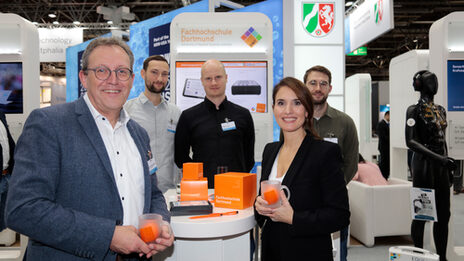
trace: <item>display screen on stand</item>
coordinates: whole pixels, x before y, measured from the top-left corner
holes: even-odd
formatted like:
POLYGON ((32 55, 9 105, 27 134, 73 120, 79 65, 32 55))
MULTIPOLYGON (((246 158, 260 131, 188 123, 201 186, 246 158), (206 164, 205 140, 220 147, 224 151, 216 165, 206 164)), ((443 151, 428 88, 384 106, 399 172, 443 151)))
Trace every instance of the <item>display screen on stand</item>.
MULTIPOLYGON (((267 96, 267 61, 221 61, 224 65, 228 78, 226 88, 226 95, 228 100, 248 109, 253 113, 264 113, 268 111, 267 96)), ((201 67, 204 61, 176 61, 176 102, 180 109, 184 110, 202 102, 205 96, 205 92, 201 80, 201 67)))
POLYGON ((0 62, 0 110, 6 113, 19 114, 23 113, 23 77, 22 62, 0 62))

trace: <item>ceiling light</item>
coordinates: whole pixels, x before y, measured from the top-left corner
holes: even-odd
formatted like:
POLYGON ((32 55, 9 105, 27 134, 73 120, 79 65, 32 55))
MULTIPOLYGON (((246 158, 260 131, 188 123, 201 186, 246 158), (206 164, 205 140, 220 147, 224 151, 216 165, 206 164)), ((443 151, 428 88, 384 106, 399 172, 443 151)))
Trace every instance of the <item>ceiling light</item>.
POLYGON ((345 3, 345 6, 348 7, 353 5, 353 1, 349 1, 345 3))
POLYGON ((47 15, 51 18, 56 18, 56 14, 52 13, 51 13, 47 15))
POLYGON ((78 25, 81 23, 78 21, 73 21, 73 24, 78 25))
POLYGON ((54 21, 53 24, 58 25, 60 23, 58 21, 54 21))
POLYGON ((415 43, 419 41, 416 39, 413 40, 414 44, 415 43))
POLYGON ((106 22, 108 23, 106 24, 108 24, 112 25, 113 23, 114 22, 110 20, 106 22))

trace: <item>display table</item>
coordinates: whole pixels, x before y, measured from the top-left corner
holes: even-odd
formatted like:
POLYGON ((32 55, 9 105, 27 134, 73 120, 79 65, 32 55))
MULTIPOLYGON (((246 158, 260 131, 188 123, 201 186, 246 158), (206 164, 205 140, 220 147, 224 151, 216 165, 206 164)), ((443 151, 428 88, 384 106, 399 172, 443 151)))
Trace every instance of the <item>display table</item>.
MULTIPOLYGON (((198 219, 189 219, 190 216, 173 216, 171 219, 171 226, 175 237, 174 246, 155 256, 154 260, 199 261, 206 261, 210 260, 219 261, 241 261, 250 259, 250 233, 256 224, 252 207, 240 211, 237 215, 198 219)), ((177 199, 176 189, 172 189, 167 191, 164 195, 169 207, 169 202, 177 199)), ((231 209, 213 207, 213 213, 218 213, 231 211, 231 209)), ((212 193, 212 189, 208 192, 212 193)))

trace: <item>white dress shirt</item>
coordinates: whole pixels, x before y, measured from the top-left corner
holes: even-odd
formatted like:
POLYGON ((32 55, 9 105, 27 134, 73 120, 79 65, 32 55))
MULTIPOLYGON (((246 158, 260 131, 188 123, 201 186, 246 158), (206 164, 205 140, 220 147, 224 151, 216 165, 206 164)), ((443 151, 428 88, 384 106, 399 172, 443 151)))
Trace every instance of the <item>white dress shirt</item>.
POLYGON ((120 116, 114 128, 112 126, 108 119, 100 114, 91 103, 86 93, 84 99, 92 114, 104 143, 107 152, 110 159, 113 172, 123 209, 123 225, 132 225, 138 228, 138 217, 143 213, 145 188, 142 158, 138 149, 127 127, 127 123, 130 118, 124 109, 121 110, 120 116))
POLYGON ((286 173, 280 177, 278 179, 277 174, 277 170, 278 160, 280 153, 280 149, 278 153, 279 154, 277 154, 273 164, 273 166, 271 170, 270 174, 268 178, 268 180, 274 180, 278 181, 282 183, 283 180, 286 174, 286 173))

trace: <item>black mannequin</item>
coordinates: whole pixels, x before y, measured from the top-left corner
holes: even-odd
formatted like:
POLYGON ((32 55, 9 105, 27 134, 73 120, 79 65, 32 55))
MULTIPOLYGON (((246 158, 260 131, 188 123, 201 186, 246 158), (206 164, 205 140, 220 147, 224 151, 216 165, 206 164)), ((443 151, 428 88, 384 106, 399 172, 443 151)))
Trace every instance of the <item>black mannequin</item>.
MULTIPOLYGON (((414 187, 427 188, 435 189, 435 197, 438 221, 433 226, 433 235, 438 255, 440 256, 440 261, 446 261, 446 252, 448 232, 448 224, 450 216, 450 172, 457 167, 453 159, 447 156, 447 149, 445 137, 445 130, 447 126, 445 109, 442 106, 433 104, 433 97, 437 93, 438 83, 436 75, 428 71, 419 71, 414 75, 413 82, 414 90, 420 92, 420 99, 417 104, 411 106, 407 109, 406 120, 406 144, 413 152, 411 163, 411 169, 414 187)), ((413 220, 411 227, 411 235, 416 247, 423 248, 423 238, 425 221, 413 220)))

